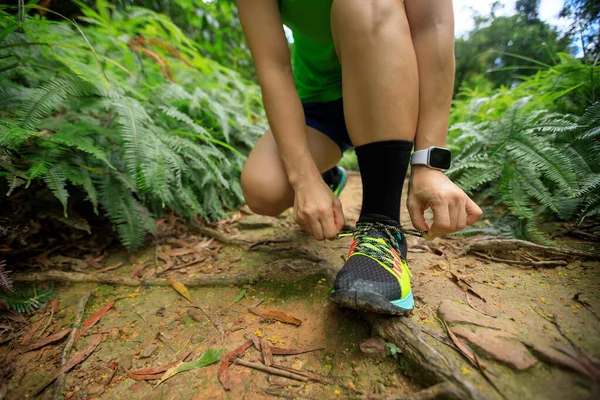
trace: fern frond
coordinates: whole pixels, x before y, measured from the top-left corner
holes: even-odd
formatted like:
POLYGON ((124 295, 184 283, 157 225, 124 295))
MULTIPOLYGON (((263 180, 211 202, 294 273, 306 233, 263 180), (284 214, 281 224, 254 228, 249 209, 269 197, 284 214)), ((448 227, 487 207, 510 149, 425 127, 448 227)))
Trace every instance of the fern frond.
POLYGON ((81 96, 89 92, 89 85, 85 82, 72 80, 64 78, 58 78, 48 82, 36 89, 33 94, 24 101, 18 112, 17 117, 22 129, 33 129, 38 122, 47 115, 62 105, 68 95, 81 96))
POLYGON ((597 125, 600 121, 600 101, 596 101, 595 103, 588 107, 582 116, 579 120, 579 124, 582 126, 586 126, 597 125))
POLYGON ((520 219, 528 220, 533 218, 535 214, 531 208, 529 202, 530 196, 523 186, 522 182, 516 177, 511 169, 506 166, 503 169, 499 187, 502 199, 508 208, 520 219))
POLYGON ((600 196, 600 172, 595 174, 591 174, 586 177, 585 181, 581 183, 581 188, 575 193, 574 197, 581 197, 586 196, 590 194, 595 191, 598 191, 598 195, 600 196))
POLYGON ((541 140, 535 140, 524 135, 518 135, 507 147, 509 152, 513 153, 514 157, 525 165, 533 165, 538 169, 549 179, 559 185, 562 189, 568 193, 573 193, 575 189, 576 181, 571 164, 569 159, 555 149, 549 146, 549 144, 541 140))
POLYGON ((66 175, 65 170, 66 168, 62 163, 51 168, 44 174, 43 179, 47 186, 50 190, 60 202, 63 206, 63 210, 65 218, 67 215, 67 205, 69 194, 66 188, 66 175))
POLYGON ((108 160, 108 154, 102 149, 95 144, 93 139, 85 135, 89 132, 89 127, 70 124, 66 124, 61 127, 60 131, 52 135, 49 140, 55 143, 59 143, 69 147, 75 148, 91 155, 107 164, 111 169, 115 169, 108 160))
POLYGON ((0 262, 0 289, 4 291, 11 292, 13 291, 13 283, 9 275, 9 273, 13 271, 8 271, 5 269, 6 263, 4 260, 0 262))
POLYGON ((29 314, 40 308, 45 303, 49 301, 58 294, 52 290, 48 291, 44 290, 38 292, 38 290, 34 288, 33 290, 19 293, 4 293, 0 292, 0 298, 6 302, 8 308, 24 314, 29 314))
POLYGON ((600 216, 600 196, 596 196, 598 197, 593 198, 586 202, 580 214, 579 219, 579 223, 583 222, 587 218, 595 216, 600 216))

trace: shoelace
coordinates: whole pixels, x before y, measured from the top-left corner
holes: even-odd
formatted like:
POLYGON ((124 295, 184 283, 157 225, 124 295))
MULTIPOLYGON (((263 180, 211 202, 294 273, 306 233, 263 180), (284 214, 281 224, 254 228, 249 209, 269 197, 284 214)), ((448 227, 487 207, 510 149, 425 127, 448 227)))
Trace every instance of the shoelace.
MULTIPOLYGON (((357 244, 355 248, 360 249, 360 252, 371 256, 384 262, 389 265, 394 265, 399 260, 395 260, 394 253, 388 250, 393 244, 397 251, 397 255, 401 257, 401 253, 398 244, 403 240, 402 233, 417 236, 423 236, 423 232, 418 230, 401 228, 401 226, 392 226, 380 223, 360 222, 352 232, 339 234, 338 237, 354 236, 357 240, 357 244), (385 238, 369 236, 369 231, 376 230, 384 234, 385 238)), ((410 278, 412 274, 405 262, 410 278)))

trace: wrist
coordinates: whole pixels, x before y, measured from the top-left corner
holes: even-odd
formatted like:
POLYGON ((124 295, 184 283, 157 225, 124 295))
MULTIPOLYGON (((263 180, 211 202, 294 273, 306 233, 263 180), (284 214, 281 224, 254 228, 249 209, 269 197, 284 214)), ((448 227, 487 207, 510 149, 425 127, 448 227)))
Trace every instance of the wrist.
POLYGON ((316 167, 313 162, 312 166, 307 164, 304 168, 295 168, 288 172, 288 180, 290 184, 295 190, 299 187, 308 184, 312 184, 315 180, 322 179, 321 175, 316 167))
POLYGON ((436 176, 440 175, 445 176, 444 172, 440 170, 431 168, 425 165, 412 165, 411 168, 410 175, 410 179, 417 179, 421 177, 428 176, 436 176))

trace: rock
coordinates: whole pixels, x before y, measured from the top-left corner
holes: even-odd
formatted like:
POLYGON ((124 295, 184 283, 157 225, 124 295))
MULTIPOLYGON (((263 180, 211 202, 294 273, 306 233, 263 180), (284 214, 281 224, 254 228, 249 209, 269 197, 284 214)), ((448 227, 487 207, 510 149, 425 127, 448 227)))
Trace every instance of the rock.
POLYGON ((360 345, 360 349, 362 353, 371 357, 381 359, 385 358, 386 354, 385 341, 381 338, 375 337, 367 340, 360 345))
POLYGON ((574 359, 567 355, 555 349, 545 345, 534 345, 533 351, 538 354, 540 359, 548 363, 556 365, 570 369, 578 372, 593 379, 588 370, 574 359))
POLYGON ((277 222, 276 218, 271 217, 267 216, 255 215, 249 215, 239 220, 237 224, 240 228, 247 229, 259 229, 266 228, 274 226, 277 222))
POLYGON ((515 333, 515 327, 510 321, 499 318, 493 318, 482 314, 468 307, 449 300, 445 300, 439 305, 438 312, 449 325, 453 323, 468 323, 474 325, 512 332, 515 333))
POLYGON ((142 352, 140 354, 140 358, 148 358, 157 353, 158 347, 156 344, 152 344, 143 349, 142 352))
POLYGON ((191 337, 190 341, 192 344, 196 344, 201 342, 204 340, 204 336, 200 334, 196 334, 191 337))
POLYGON ((450 328, 456 335, 461 337, 481 349, 489 355, 499 361, 505 363, 511 367, 518 370, 524 370, 534 365, 538 362, 536 358, 532 356, 524 345, 520 342, 516 336, 511 333, 482 327, 476 327, 472 330, 464 326, 454 326, 450 328))

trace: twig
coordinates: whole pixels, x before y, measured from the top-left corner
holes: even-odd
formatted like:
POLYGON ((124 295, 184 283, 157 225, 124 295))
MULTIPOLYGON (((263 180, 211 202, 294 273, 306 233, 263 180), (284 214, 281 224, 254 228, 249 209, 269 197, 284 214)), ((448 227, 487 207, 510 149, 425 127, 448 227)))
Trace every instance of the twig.
MULTIPOLYGON (((63 366, 69 359, 70 355, 75 339, 76 334, 80 327, 82 322, 86 306, 92 294, 91 290, 81 298, 77 306, 73 327, 61 354, 60 365, 63 366)), ((52 399, 55 400, 64 398, 63 392, 64 392, 66 373, 58 375, 55 382, 52 399)))
POLYGON ((259 364, 246 361, 237 359, 233 363, 244 366, 275 375, 282 376, 287 378, 296 380, 304 382, 308 381, 308 378, 303 376, 276 368, 266 366, 259 364))
POLYGON ((485 259, 489 261, 498 262, 507 264, 511 265, 526 266, 530 266, 551 267, 564 266, 568 264, 566 260, 543 260, 539 261, 529 260, 520 260, 522 261, 514 260, 504 259, 483 254, 484 253, 474 251, 473 253, 477 256, 485 259))

